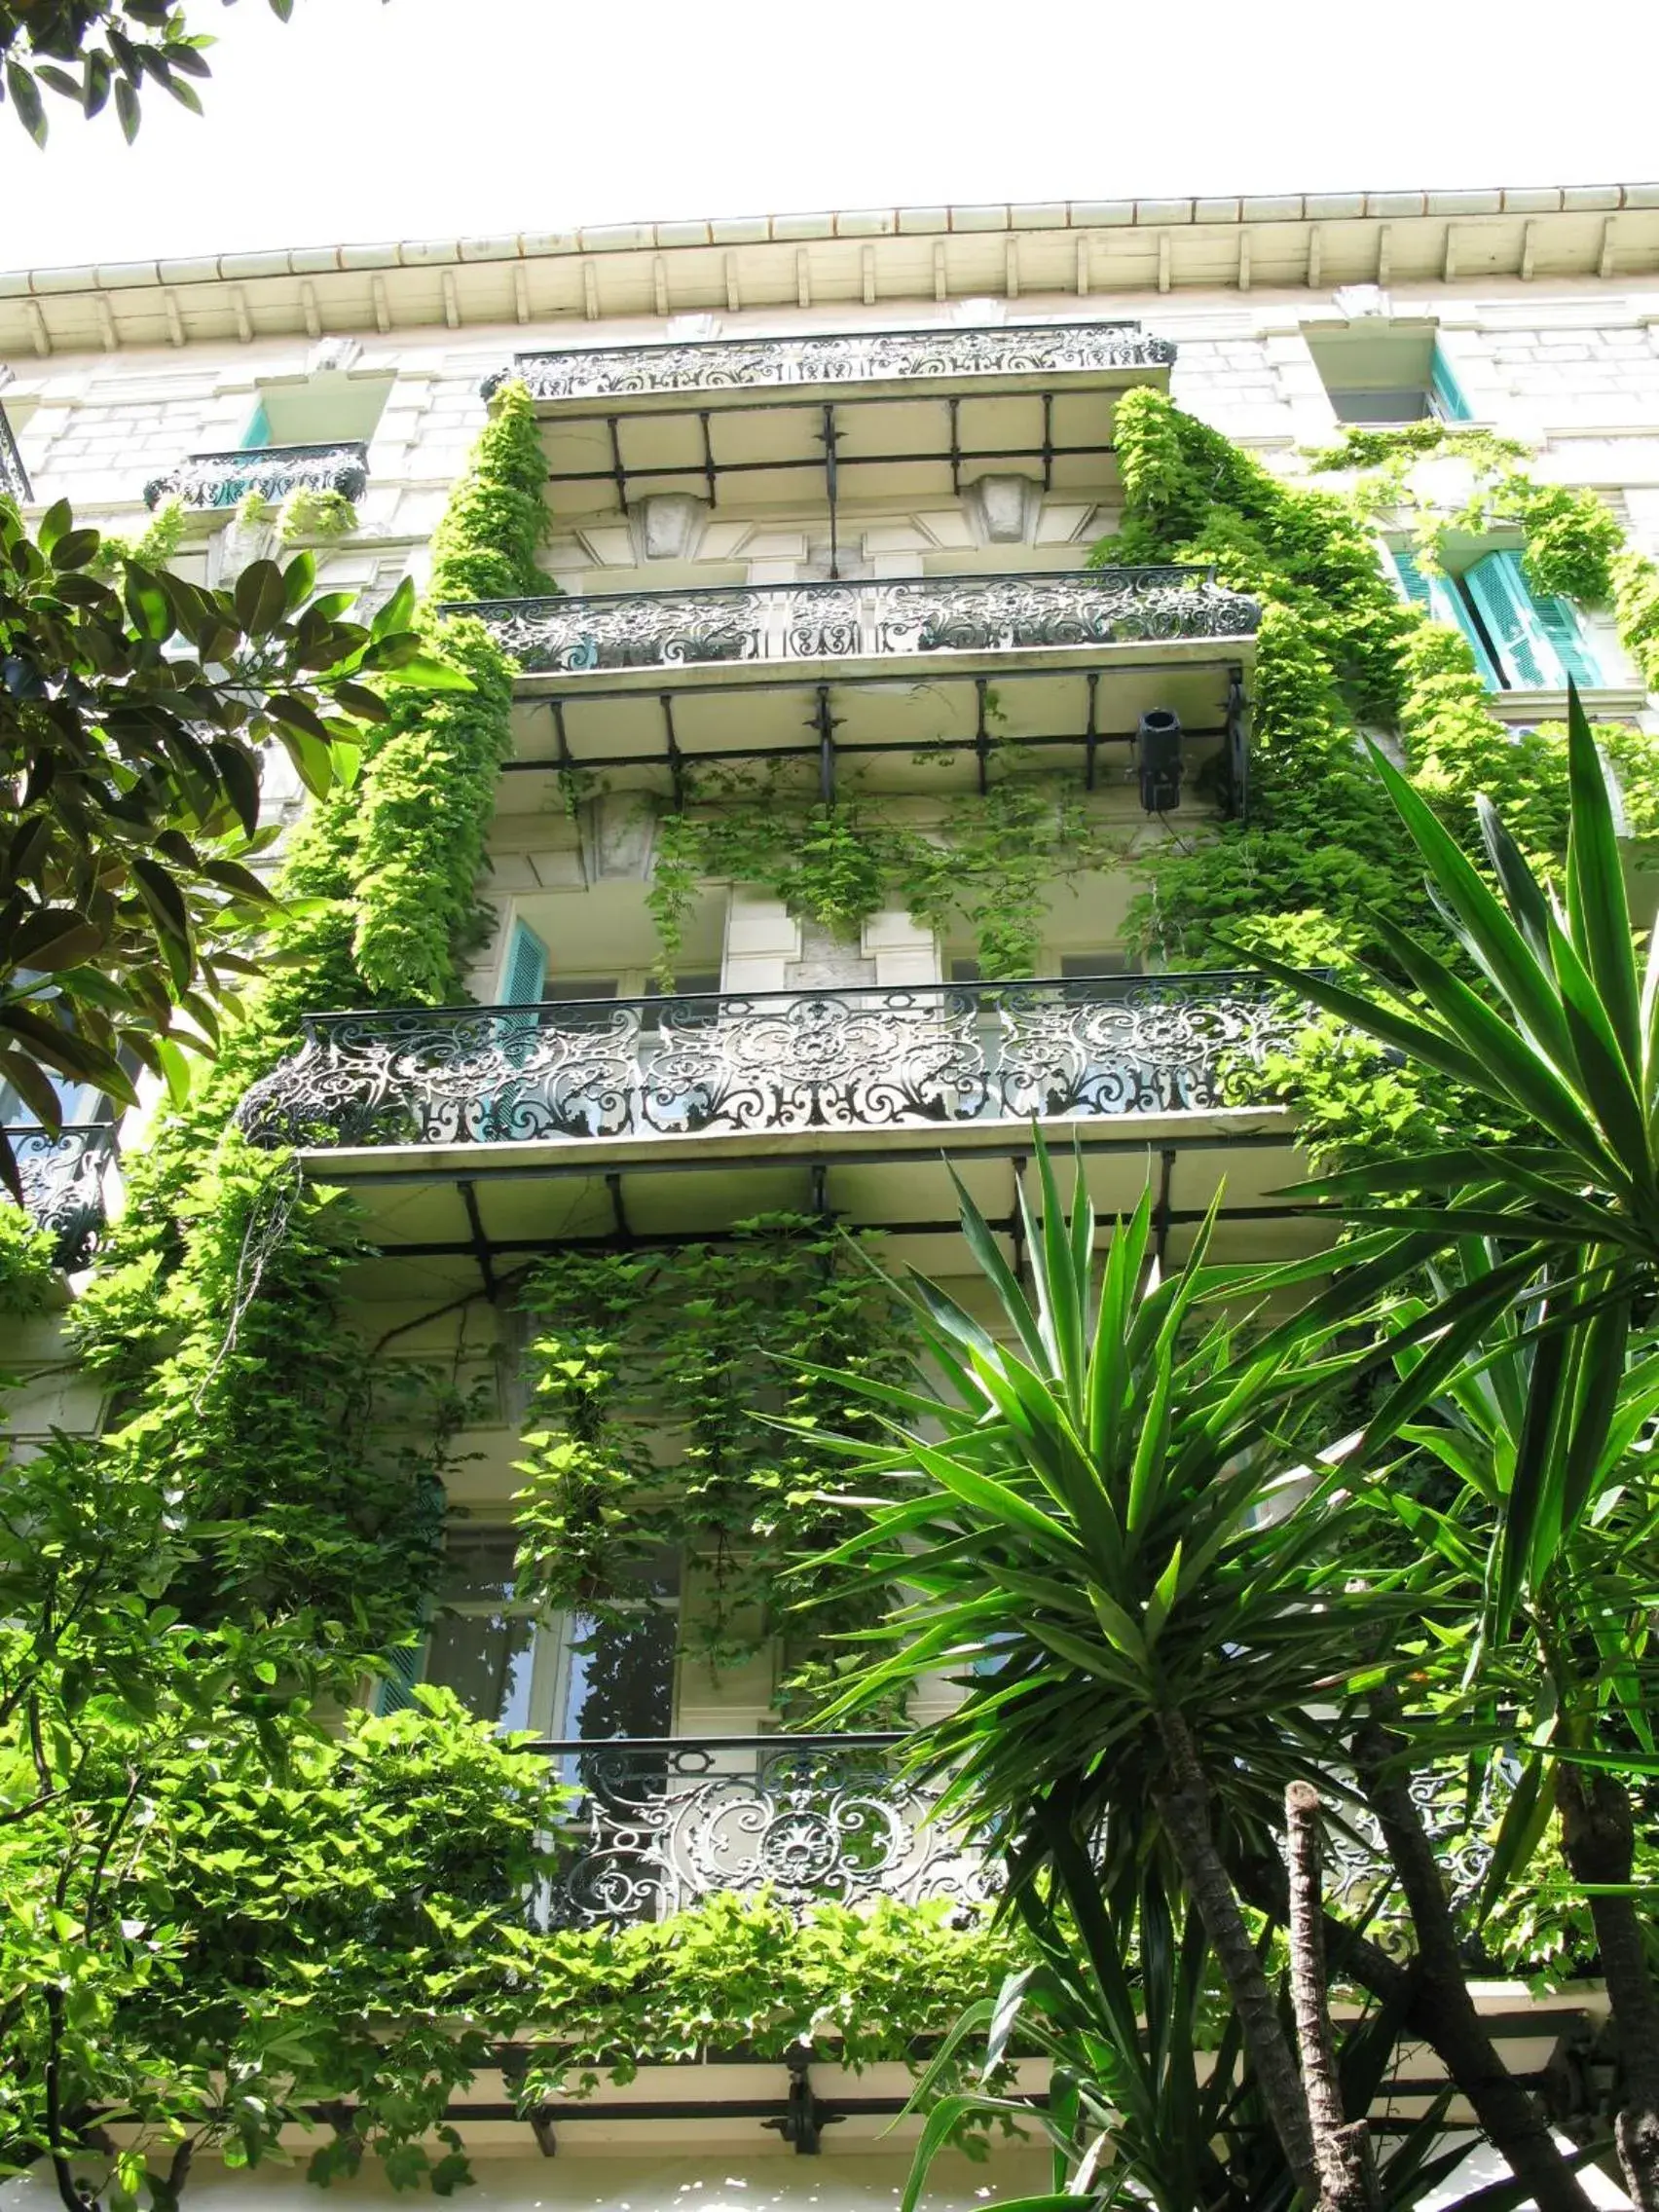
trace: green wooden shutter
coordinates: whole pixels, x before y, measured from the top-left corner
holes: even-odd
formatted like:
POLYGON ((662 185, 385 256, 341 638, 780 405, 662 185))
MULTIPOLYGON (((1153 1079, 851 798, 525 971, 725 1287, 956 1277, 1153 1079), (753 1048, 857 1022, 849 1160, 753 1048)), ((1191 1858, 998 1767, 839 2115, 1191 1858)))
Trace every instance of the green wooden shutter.
POLYGON ((1532 603, 1539 624, 1561 666, 1565 678, 1569 678, 1582 688, 1597 687, 1604 682, 1600 666, 1584 640, 1574 608, 1569 601, 1557 596, 1533 595, 1532 603))
POLYGON ((1426 613, 1433 613, 1432 603, 1428 583, 1414 554, 1404 548, 1394 548, 1391 556, 1409 599, 1426 613))
POLYGON ((539 937, 521 920, 515 924, 506 963, 500 1004, 540 1003, 544 986, 548 957, 547 948, 539 937))
POLYGON ((1431 353, 1430 397, 1435 413, 1445 422, 1465 422, 1472 419, 1472 411, 1437 343, 1431 353))
MULTIPOLYGON (((545 943, 521 920, 513 926, 501 989, 500 1004, 527 1010, 500 1014, 497 1024, 499 1047, 510 1065, 522 1067, 532 1052, 539 1026, 539 1015, 530 1009, 540 1003, 545 982, 548 955, 545 943)), ((516 1134, 512 1111, 525 1092, 522 1084, 508 1083, 491 1096, 491 1135, 504 1138, 516 1134)))
POLYGON ((1463 584, 1485 624, 1500 661, 1505 684, 1522 689, 1554 688, 1565 681, 1541 628, 1522 575, 1519 553, 1511 551, 1490 553, 1464 572, 1463 584))
POLYGON ((1392 557, 1409 599, 1434 620, 1460 630, 1469 647, 1482 682, 1490 690, 1501 687, 1501 680, 1476 625, 1456 589, 1445 575, 1425 573, 1412 552, 1395 548, 1392 557))
POLYGON ((264 403, 260 399, 240 443, 243 450, 269 448, 273 442, 269 420, 264 403))
POLYGON ((415 1643, 399 1647, 388 1655, 391 1671, 380 1683, 377 1708, 380 1714, 385 1715, 414 1708, 414 1689, 423 1675, 426 1652, 426 1639, 424 1633, 415 1643))

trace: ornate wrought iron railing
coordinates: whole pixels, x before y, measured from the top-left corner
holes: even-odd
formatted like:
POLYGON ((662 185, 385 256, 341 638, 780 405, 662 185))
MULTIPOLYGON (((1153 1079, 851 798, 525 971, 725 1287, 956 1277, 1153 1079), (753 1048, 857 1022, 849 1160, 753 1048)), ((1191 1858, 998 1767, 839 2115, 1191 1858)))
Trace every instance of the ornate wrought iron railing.
POLYGON ((276 500, 298 489, 339 493, 353 501, 361 498, 368 483, 367 447, 363 443, 273 446, 189 456, 172 470, 145 484, 145 504, 152 509, 166 498, 176 498, 195 509, 235 505, 250 492, 276 500))
POLYGON ((32 500, 32 489, 13 433, 4 406, 0 404, 0 496, 4 496, 20 505, 32 500))
POLYGON ((818 1902, 855 1903, 884 1896, 909 1902, 940 1899, 970 1905, 987 1893, 982 1860, 943 1824, 929 1821, 935 1796, 902 1775, 899 1733, 837 1736, 617 1739, 600 1743, 550 1742, 538 1746, 580 1793, 554 1873, 536 1901, 537 1916, 553 1927, 657 1919, 717 1893, 771 1899, 797 1913, 818 1902))
POLYGON ((1099 321, 1069 324, 890 331, 817 337, 696 341, 687 343, 520 353, 481 383, 486 399, 508 380, 523 381, 537 400, 598 399, 701 390, 855 385, 903 380, 932 380, 1169 367, 1176 355, 1172 342, 1149 336, 1132 321, 1099 321))
POLYGON ((657 1136, 713 1129, 744 1134, 1198 1109, 1222 1104, 1225 1073, 1288 1042, 1297 1022, 1259 975, 1214 971, 1207 974, 814 991, 317 1014, 305 1019, 303 1048, 251 1088, 237 1111, 240 1125, 254 1144, 408 1145, 657 1136))
POLYGON ((477 615, 527 673, 562 673, 744 662, 770 663, 1047 647, 1094 647, 1144 641, 1247 637, 1260 623, 1258 602, 1217 584, 1207 570, 1174 565, 1075 571, 698 588, 680 591, 453 604, 445 611, 477 615))
POLYGON ((114 1154, 114 1131, 108 1124, 66 1124, 55 1136, 42 1127, 12 1128, 7 1132, 18 1168, 25 1208, 39 1227, 56 1237, 56 1265, 72 1272, 89 1264, 105 1226, 103 1179, 114 1154))

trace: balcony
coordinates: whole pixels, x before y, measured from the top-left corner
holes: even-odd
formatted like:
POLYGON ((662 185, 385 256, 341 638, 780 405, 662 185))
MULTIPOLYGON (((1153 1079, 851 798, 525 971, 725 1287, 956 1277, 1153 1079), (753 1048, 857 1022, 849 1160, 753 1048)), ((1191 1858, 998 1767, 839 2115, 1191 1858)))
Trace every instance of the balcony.
POLYGON ((1261 619, 1257 601, 1215 584, 1212 571, 1173 566, 1024 574, 704 588, 687 591, 450 605, 444 612, 477 614, 527 675, 686 668, 710 664, 830 662, 917 655, 1112 646, 1155 642, 1252 637, 1261 619))
POLYGON ((832 542, 840 498, 953 501, 984 474, 1020 474, 1050 492, 1097 501, 1114 483, 1113 412, 1118 394, 1134 384, 1166 387, 1175 348, 1132 323, 1103 321, 730 340, 524 353, 483 381, 486 397, 511 377, 528 385, 542 419, 549 506, 559 522, 616 515, 662 492, 688 493, 724 516, 825 500, 832 542))
POLYGON ((0 405, 0 497, 5 497, 20 507, 32 500, 32 489, 4 408, 0 405))
POLYGON ((275 501, 299 489, 337 493, 352 502, 361 498, 368 483, 367 446, 360 443, 334 443, 259 447, 189 456, 171 471, 145 484, 144 501, 152 510, 165 499, 175 498, 194 510, 233 507, 250 492, 275 501))
POLYGON ((830 793, 839 763, 879 760, 885 788, 940 789, 942 755, 955 756, 983 785, 986 760, 1000 745, 1056 751, 1093 786, 1103 752, 1116 748, 1126 764, 1139 715, 1153 707, 1176 711, 1194 747, 1194 770, 1209 749, 1229 748, 1228 789, 1241 787, 1243 683, 1261 615, 1257 601, 1219 585, 1204 568, 1160 567, 744 586, 481 603, 446 609, 478 617, 520 665, 517 755, 505 774, 561 776, 587 768, 684 796, 686 772, 698 764, 810 756, 830 793))
POLYGON ((114 1158, 114 1132, 108 1124, 66 1124, 55 1136, 41 1126, 17 1128, 7 1131, 18 1168, 25 1209, 40 1228, 55 1237, 55 1265, 71 1272, 91 1263, 105 1223, 104 1176, 114 1158))
POLYGON ((297 1146, 319 1180, 352 1187, 386 1265, 471 1258, 489 1282, 500 1257, 564 1245, 724 1235, 735 1221, 772 1209, 833 1214, 902 1238, 917 1265, 943 1264, 956 1249, 956 1205, 947 1157, 996 1226, 1014 1234, 1014 1187, 1037 1121, 1083 1153, 1103 1218, 1131 1206, 1150 1169, 1157 1173, 1165 1233, 1196 1222, 1216 1187, 1214 1151, 1228 1149, 1228 1223, 1287 1216, 1266 1197, 1295 1174, 1292 1120, 1282 1107, 1228 1105, 1228 1077, 1288 1041, 1298 1023, 1256 975, 1222 974, 857 989, 313 1015, 300 1050, 247 1092, 237 1121, 255 1146, 297 1146))
POLYGON ((547 1927, 579 1927, 663 1918, 717 1894, 770 1900, 798 1915, 817 1903, 860 1904, 882 1897, 911 1903, 941 1899, 967 1906, 987 1895, 981 1860, 945 1827, 928 1822, 936 1796, 903 1776, 898 1755, 902 1733, 818 1736, 636 1739, 538 1744, 580 1793, 555 1874, 535 1901, 536 1918, 547 1927))
POLYGON ((1149 336, 1132 320, 873 332, 817 337, 703 341, 626 348, 585 349, 521 353, 483 381, 480 393, 488 399, 509 379, 525 382, 537 403, 628 398, 687 392, 714 394, 855 386, 906 385, 918 380, 977 380, 1167 371, 1176 356, 1173 343, 1149 336))

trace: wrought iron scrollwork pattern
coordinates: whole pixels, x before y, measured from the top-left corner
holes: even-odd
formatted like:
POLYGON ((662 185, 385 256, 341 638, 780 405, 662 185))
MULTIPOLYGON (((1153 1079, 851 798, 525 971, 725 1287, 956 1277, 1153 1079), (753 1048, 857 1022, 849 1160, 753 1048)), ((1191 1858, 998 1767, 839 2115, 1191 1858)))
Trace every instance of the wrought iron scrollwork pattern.
POLYGON ((3 405, 0 405, 0 496, 5 496, 20 506, 32 499, 32 489, 3 405))
POLYGON ((678 592, 470 603, 446 609, 478 615, 526 673, 562 673, 747 661, 771 663, 945 652, 1099 646, 1149 640, 1245 637, 1254 633, 1261 617, 1257 601, 1216 584, 1203 569, 1166 566, 985 577, 956 576, 850 584, 842 582, 695 589, 678 592))
MULTIPOLYGON (((1413 1774, 1409 1790, 1449 1886, 1454 1906, 1458 1909, 1474 1900, 1492 1863, 1496 1829, 1519 1771, 1514 1761, 1499 1757, 1488 1766, 1472 1800, 1462 1767, 1433 1767, 1413 1774)), ((1407 1958, 1415 1942, 1410 1918, 1398 1894, 1380 1824, 1365 1807, 1344 1802, 1341 1813, 1346 1832, 1330 1833, 1326 1888, 1345 1920, 1364 1922, 1373 1940, 1396 1957, 1407 1958)))
POLYGON ((480 388, 487 399, 506 381, 523 381, 538 401, 596 399, 708 389, 803 386, 1159 368, 1172 364, 1176 347, 1169 341, 1148 336, 1136 322, 1119 321, 920 331, 751 341, 722 341, 522 353, 484 379, 480 388))
POLYGON ((987 1894, 982 1861, 944 1825, 926 1823, 933 1797, 898 1773, 897 1737, 627 1740, 541 1746, 581 1792, 573 1826, 555 1874, 537 1904, 546 1925, 580 1926, 658 1918, 719 1892, 753 1899, 764 1895, 794 1913, 820 1902, 853 1903, 877 1897, 972 1904, 987 1894))
POLYGON ((1260 977, 1215 972, 1191 976, 830 990, 312 1016, 303 1048, 251 1088, 237 1111, 240 1127, 256 1145, 478 1144, 723 1131, 743 1133, 897 1127, 1051 1115, 1101 1116, 1204 1108, 1222 1104, 1226 1072, 1286 1045, 1298 1024, 1260 977))
POLYGON ((25 1209, 39 1227, 55 1237, 55 1265, 72 1272, 89 1265, 105 1225, 103 1177, 113 1156, 113 1133, 107 1124, 66 1124, 56 1135, 36 1126, 7 1131, 18 1168, 25 1209))
POLYGON ((177 498, 192 508, 231 507, 251 492, 276 500, 298 489, 338 493, 352 502, 362 497, 368 484, 367 447, 359 442, 253 448, 190 456, 168 473, 150 481, 144 488, 145 504, 152 509, 165 498, 177 498))

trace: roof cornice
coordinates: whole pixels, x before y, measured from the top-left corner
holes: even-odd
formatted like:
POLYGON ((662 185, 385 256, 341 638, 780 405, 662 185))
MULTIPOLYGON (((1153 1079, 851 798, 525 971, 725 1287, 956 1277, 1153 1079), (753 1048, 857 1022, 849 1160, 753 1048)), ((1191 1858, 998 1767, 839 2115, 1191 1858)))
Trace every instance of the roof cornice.
POLYGON ((599 226, 571 231, 324 246, 27 271, 0 276, 0 355, 37 355, 296 334, 637 317, 844 300, 878 302, 1073 289, 1082 296, 1179 288, 1471 278, 1636 275, 1659 272, 1659 184, 1603 185, 932 206, 599 226))

